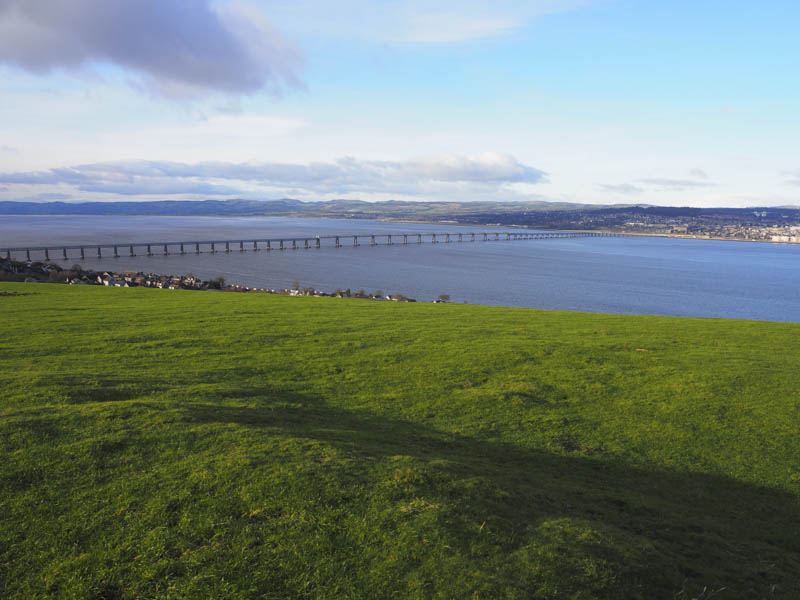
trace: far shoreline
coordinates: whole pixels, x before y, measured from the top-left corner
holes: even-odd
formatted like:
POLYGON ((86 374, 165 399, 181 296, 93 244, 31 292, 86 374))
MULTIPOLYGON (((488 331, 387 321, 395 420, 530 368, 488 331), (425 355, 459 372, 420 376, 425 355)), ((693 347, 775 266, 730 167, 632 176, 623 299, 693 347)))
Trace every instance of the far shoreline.
POLYGON ((341 221, 370 221, 378 223, 402 223, 420 225, 433 225, 456 226, 467 228, 481 228, 490 227, 504 229, 547 232, 623 234, 627 236, 695 240, 736 242, 759 243, 779 245, 800 246, 800 242, 735 238, 718 236, 646 232, 605 229, 572 229, 537 227, 492 223, 461 223, 457 221, 442 221, 411 219, 401 219, 389 217, 375 218, 352 217, 340 215, 315 216, 311 215, 241 215, 211 214, 197 215, 129 214, 105 214, 101 213, 83 214, 12 214, 0 213, 0 217, 119 217, 174 218, 231 219, 319 219, 341 221))

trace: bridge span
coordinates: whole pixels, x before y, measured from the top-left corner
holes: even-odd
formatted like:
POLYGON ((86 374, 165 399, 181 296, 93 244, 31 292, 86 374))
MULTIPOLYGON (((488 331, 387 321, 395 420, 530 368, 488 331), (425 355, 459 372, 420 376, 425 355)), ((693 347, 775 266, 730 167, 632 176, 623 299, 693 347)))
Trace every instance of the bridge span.
POLYGON ((85 260, 87 256, 100 258, 105 257, 137 256, 137 252, 145 256, 178 254, 285 250, 308 249, 320 249, 324 247, 340 248, 345 246, 378 245, 395 245, 480 242, 575 238, 592 237, 621 237, 627 234, 598 232, 471 231, 467 232, 430 232, 357 234, 277 237, 279 238, 158 242, 127 242, 69 245, 16 247, 0 247, 0 255, 19 259, 24 256, 26 260, 76 259, 85 260))

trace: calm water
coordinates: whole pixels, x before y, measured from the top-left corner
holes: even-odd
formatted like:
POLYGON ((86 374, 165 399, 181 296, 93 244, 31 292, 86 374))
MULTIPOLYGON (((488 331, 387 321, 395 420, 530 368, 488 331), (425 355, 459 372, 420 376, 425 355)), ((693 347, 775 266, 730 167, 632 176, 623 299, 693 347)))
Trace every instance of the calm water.
MULTIPOLYGON (((335 288, 401 293, 419 300, 430 300, 445 292, 456 302, 599 312, 760 319, 800 322, 800 246, 654 238, 590 238, 576 239, 383 246, 344 247, 335 249, 205 254, 88 259, 82 263, 91 269, 137 270, 169 274, 193 273, 205 279, 221 275, 231 282, 260 287, 289 287, 296 279, 303 285, 332 292, 335 288)), ((0 216, 0 246, 44 245, 280 237, 379 232, 468 231, 466 226, 422 225, 353 220, 259 218, 153 217, 54 217, 0 216)), ((78 261, 70 257, 67 266, 78 261)))

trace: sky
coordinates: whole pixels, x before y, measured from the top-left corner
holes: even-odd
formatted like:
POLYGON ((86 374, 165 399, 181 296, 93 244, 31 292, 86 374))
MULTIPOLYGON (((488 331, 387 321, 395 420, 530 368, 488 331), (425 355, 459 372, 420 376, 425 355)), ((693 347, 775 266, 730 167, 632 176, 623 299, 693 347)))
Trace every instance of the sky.
POLYGON ((296 198, 302 200, 526 201, 687 206, 800 206, 800 4, 794 0, 529 0, 525 1, 419 0, 0 0, 0 201, 72 201, 296 198))

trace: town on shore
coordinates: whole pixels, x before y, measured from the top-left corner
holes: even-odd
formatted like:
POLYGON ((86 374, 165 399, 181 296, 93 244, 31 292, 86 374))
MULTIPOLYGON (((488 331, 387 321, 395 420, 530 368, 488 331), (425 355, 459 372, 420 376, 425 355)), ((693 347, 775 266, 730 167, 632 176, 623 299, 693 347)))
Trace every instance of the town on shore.
MULTIPOLYGON (((76 264, 67 270, 52 262, 24 262, 3 258, 0 261, 0 281, 35 283, 58 283, 72 285, 94 285, 110 287, 144 287, 175 290, 209 290, 231 292, 276 294, 292 296, 308 296, 368 299, 382 301, 407 302, 416 302, 416 300, 399 293, 387 294, 380 290, 370 293, 362 289, 354 292, 349 289, 338 289, 332 292, 326 292, 309 287, 303 287, 297 282, 290 288, 279 289, 250 287, 227 283, 223 277, 207 280, 203 280, 191 274, 181 275, 168 275, 127 271, 119 272, 87 270, 76 264)), ((433 303, 449 302, 450 298, 448 294, 441 294, 433 303)))

